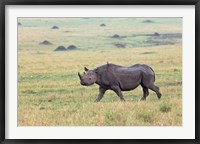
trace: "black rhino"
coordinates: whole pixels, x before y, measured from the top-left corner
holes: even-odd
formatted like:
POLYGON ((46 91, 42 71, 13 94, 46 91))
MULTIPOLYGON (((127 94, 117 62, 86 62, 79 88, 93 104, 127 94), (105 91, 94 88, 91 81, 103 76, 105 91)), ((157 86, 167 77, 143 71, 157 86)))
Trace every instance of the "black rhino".
POLYGON ((146 98, 149 94, 148 88, 149 89, 150 89, 156 93, 159 100, 161 98, 161 94, 159 90, 159 87, 154 84, 155 80, 155 74, 152 68, 147 65, 143 64, 136 64, 129 67, 126 67, 109 63, 107 63, 91 70, 85 67, 85 71, 83 75, 82 76, 79 72, 78 74, 80 81, 81 85, 85 86, 89 86, 95 83, 99 85, 99 93, 95 101, 95 102, 99 102, 102 98, 106 90, 112 90, 120 97, 121 101, 125 101, 125 99, 124 99, 121 91, 129 91, 134 89, 141 85, 143 89, 143 96, 140 100, 146 100, 146 98))

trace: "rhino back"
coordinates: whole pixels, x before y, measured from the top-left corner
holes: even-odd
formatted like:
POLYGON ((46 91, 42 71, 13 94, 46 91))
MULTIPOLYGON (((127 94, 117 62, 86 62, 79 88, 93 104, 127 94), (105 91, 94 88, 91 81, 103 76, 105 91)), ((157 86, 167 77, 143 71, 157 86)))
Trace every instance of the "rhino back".
POLYGON ((148 80, 150 76, 152 78, 154 77, 154 73, 152 69, 148 66, 143 64, 138 64, 128 67, 121 66, 113 64, 105 64, 107 65, 103 65, 97 68, 98 70, 98 74, 97 72, 98 78, 98 79, 96 83, 104 87, 110 88, 114 85, 118 85, 121 89, 121 90, 126 91, 134 89, 138 86, 139 86, 142 81, 144 78, 148 80))
POLYGON ((153 69, 149 66, 145 64, 135 64, 135 65, 128 67, 130 68, 134 71, 140 70, 141 71, 145 74, 152 75, 154 75, 154 73, 153 69))
POLYGON ((106 64, 101 66, 100 66, 96 68, 97 72, 97 81, 96 83, 102 86, 107 88, 111 88, 114 85, 119 85, 119 79, 114 73, 117 68, 122 67, 117 65, 111 64, 106 64))

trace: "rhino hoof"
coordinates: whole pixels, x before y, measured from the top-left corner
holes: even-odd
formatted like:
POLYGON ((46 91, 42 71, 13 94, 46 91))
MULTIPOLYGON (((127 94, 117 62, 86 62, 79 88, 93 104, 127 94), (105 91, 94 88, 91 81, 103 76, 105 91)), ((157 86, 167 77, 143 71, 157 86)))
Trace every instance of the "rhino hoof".
POLYGON ((157 94, 159 101, 162 95, 163 94, 161 94, 158 94, 158 96, 157 94))
POLYGON ((139 100, 142 101, 146 101, 146 99, 147 98, 143 97, 139 100))
POLYGON ((122 100, 121 98, 121 102, 125 102, 125 101, 124 97, 122 100))
POLYGON ((94 102, 96 103, 100 101, 101 100, 95 100, 94 102))

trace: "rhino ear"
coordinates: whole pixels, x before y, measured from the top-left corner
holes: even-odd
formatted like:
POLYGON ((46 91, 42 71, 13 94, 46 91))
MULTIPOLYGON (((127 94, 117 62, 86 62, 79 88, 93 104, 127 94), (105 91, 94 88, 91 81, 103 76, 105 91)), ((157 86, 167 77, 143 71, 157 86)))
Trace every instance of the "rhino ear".
POLYGON ((98 73, 98 68, 95 68, 93 71, 96 73, 98 73))
POLYGON ((86 71, 90 70, 88 68, 84 67, 84 70, 86 71))

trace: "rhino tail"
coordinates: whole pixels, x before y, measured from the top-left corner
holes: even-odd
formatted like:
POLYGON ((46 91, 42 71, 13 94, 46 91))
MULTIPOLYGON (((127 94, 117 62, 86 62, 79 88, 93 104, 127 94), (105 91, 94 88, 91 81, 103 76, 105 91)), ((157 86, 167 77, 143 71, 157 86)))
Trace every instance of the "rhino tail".
POLYGON ((154 78, 154 83, 155 81, 155 73, 153 69, 149 66, 148 67, 152 70, 154 78))

